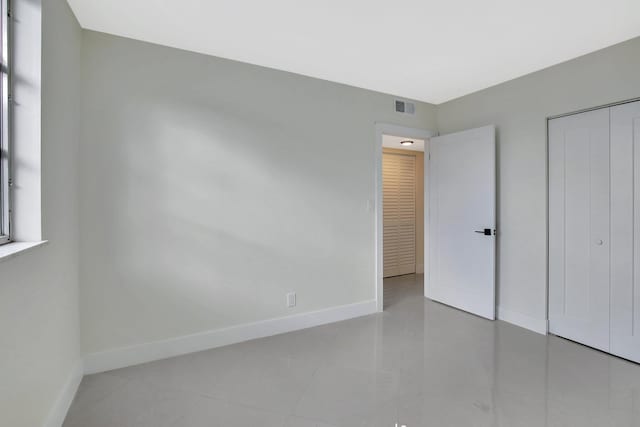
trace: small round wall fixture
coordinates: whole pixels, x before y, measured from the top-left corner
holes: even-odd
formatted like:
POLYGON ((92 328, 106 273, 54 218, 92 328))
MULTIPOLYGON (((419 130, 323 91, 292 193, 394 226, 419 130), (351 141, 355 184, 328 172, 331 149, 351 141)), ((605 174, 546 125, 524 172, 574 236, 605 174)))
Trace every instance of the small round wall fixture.
POLYGON ((399 143, 404 146, 409 146, 414 144, 414 141, 410 140, 404 140, 399 143))

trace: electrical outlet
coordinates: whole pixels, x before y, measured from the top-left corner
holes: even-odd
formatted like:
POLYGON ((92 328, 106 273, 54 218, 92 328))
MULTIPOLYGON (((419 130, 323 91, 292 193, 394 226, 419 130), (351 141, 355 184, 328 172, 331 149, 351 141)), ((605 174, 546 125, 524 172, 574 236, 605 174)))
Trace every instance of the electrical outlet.
POLYGON ((291 292, 286 295, 286 299, 287 307, 291 308, 296 306, 296 294, 295 292, 291 292))

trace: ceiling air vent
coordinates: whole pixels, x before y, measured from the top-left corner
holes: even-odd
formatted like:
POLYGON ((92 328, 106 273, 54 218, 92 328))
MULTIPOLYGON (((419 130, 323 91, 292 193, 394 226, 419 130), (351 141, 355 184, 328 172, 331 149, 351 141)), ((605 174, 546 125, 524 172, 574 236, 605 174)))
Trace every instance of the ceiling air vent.
POLYGON ((395 111, 399 113, 408 114, 414 115, 415 111, 415 104, 413 103, 399 100, 395 100, 395 111))

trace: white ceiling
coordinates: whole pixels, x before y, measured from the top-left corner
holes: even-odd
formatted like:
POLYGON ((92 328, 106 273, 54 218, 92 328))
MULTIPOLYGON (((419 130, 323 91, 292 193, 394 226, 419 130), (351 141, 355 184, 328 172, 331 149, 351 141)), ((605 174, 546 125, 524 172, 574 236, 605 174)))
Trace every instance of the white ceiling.
POLYGON ((388 135, 382 135, 382 143, 383 147, 391 148, 408 150, 413 151, 419 151, 424 152, 425 141, 420 139, 403 137, 388 135), (414 145, 404 146, 399 143, 407 140, 414 141, 414 145))
POLYGON ((68 0, 81 24, 85 28, 283 70, 437 104, 517 77, 640 35, 640 0, 179 0, 68 0))

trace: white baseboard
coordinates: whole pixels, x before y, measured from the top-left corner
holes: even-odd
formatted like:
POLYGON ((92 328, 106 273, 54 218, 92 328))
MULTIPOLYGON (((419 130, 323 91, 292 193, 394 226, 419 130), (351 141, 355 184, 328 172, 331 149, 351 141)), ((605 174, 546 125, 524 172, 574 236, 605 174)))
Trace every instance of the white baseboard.
POLYGON ((532 331, 540 334, 547 335, 547 320, 535 318, 518 312, 512 311, 498 307, 498 319, 532 331))
POLYGON ((148 343, 89 354, 85 356, 84 365, 84 374, 92 374, 190 353, 214 348, 249 340, 307 328, 376 313, 376 300, 362 302, 335 307, 312 312, 304 313, 204 332, 148 343))
POLYGON ((83 376, 83 365, 82 361, 78 361, 71 373, 67 381, 63 387, 45 422, 44 427, 60 427, 63 425, 65 418, 75 396, 83 376))

